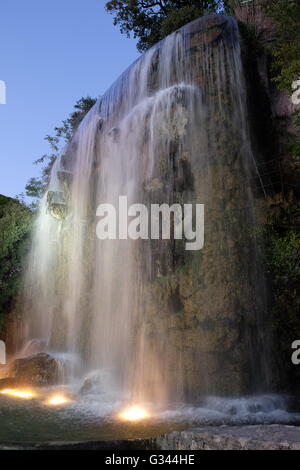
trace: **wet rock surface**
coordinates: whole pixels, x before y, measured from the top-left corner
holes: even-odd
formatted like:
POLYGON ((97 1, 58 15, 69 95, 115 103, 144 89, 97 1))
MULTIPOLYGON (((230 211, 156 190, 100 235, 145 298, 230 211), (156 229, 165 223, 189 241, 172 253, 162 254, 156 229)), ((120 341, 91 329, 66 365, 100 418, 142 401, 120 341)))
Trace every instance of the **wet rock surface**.
POLYGON ((192 429, 180 432, 176 431, 161 437, 158 437, 155 442, 159 449, 170 450, 300 450, 300 427, 283 425, 256 425, 252 426, 234 426, 204 427, 192 429))
POLYGON ((9 367, 9 376, 14 378, 17 383, 24 383, 37 386, 46 386, 58 383, 61 377, 61 370, 58 361, 50 355, 46 353, 38 353, 38 354, 14 360, 9 367))

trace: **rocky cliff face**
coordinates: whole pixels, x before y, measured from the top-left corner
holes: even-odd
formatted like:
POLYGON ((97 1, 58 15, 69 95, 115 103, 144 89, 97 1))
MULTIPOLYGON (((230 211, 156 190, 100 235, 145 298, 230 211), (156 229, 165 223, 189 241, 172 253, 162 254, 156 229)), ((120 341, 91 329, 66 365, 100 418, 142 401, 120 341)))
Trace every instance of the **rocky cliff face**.
MULTIPOLYGON (((176 163, 181 180, 175 183, 173 202, 192 200, 205 203, 205 246, 200 252, 188 253, 176 242, 164 244, 163 251, 153 244, 151 252, 152 268, 152 278, 145 295, 145 330, 149 348, 155 354, 159 351, 167 384, 175 395, 193 398, 201 394, 233 394, 248 393, 268 386, 272 381, 266 363, 269 345, 265 335, 267 302, 263 287, 264 283, 260 258, 255 245, 256 215, 255 202, 251 191, 262 194, 260 183, 253 164, 247 127, 241 112, 247 112, 245 107, 237 112, 237 101, 244 98, 242 74, 233 85, 230 75, 230 58, 222 55, 223 47, 237 48, 238 37, 231 20, 218 16, 212 16, 195 22, 187 30, 187 51, 191 56, 194 71, 193 79, 202 92, 208 109, 206 132, 210 135, 206 150, 208 159, 201 158, 201 143, 199 142, 198 161, 193 160, 190 152, 178 156, 176 163), (220 60, 228 60, 222 78, 218 70, 220 60), (205 66, 205 61, 209 62, 209 73, 205 66)), ((155 202, 164 202, 162 193, 156 191, 155 202)))
POLYGON ((279 372, 278 385, 280 390, 297 391, 298 387, 300 370, 291 363, 291 343, 299 337, 300 326, 299 319, 299 238, 300 214, 300 164, 299 141, 300 134, 299 121, 300 106, 293 102, 291 94, 288 90, 279 90, 273 80, 272 59, 269 48, 256 44, 243 33, 242 54, 247 86, 249 120, 253 145, 258 161, 258 167, 264 189, 263 216, 265 224, 265 258, 269 273, 269 290, 272 303, 270 310, 274 314, 271 318, 269 332, 274 332, 274 358, 279 372))

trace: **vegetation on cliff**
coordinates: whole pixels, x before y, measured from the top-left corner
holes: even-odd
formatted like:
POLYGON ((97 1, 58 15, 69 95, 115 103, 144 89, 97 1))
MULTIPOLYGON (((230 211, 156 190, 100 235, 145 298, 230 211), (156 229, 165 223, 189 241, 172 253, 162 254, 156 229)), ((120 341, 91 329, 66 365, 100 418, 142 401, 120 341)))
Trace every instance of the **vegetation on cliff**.
POLYGON ((299 312, 300 304, 299 288, 300 284, 300 241, 299 220, 297 225, 294 218, 295 202, 293 195, 290 194, 291 200, 279 200, 274 214, 274 205, 269 212, 270 218, 269 223, 266 228, 266 263, 272 285, 273 301, 273 323, 272 327, 276 341, 276 347, 274 360, 278 365, 280 371, 281 381, 281 387, 284 391, 299 390, 300 370, 291 363, 291 346, 292 342, 299 338, 300 324, 299 312))
POLYGON ((105 7, 108 12, 114 15, 114 24, 120 26, 120 31, 128 36, 133 35, 134 38, 138 38, 137 48, 141 52, 145 51, 169 34, 193 20, 208 13, 219 12, 224 10, 229 1, 215 0, 162 0, 158 1, 150 0, 129 0, 125 1, 117 0, 111 0, 107 2, 105 7))
POLYGON ((22 269, 22 264, 26 255, 29 245, 29 237, 32 219, 32 213, 23 203, 17 200, 0 195, 0 333, 2 332, 6 319, 6 315, 11 309, 19 288, 22 269))
POLYGON ((274 74, 274 79, 280 89, 287 89, 291 91, 291 87, 294 80, 300 79, 300 2, 296 0, 289 1, 285 0, 269 0, 263 3, 263 7, 266 15, 272 19, 276 29, 276 35, 271 48, 273 59, 272 65, 274 74))
POLYGON ((256 154, 260 155, 260 171, 266 181, 266 191, 267 195, 265 209, 266 222, 264 232, 264 244, 266 267, 269 274, 273 304, 273 332, 276 339, 276 364, 280 370, 282 388, 296 388, 300 376, 290 359, 292 342, 299 337, 300 325, 299 317, 300 253, 300 189, 299 185, 300 167, 300 109, 293 105, 291 98, 293 81, 300 80, 300 2, 292 0, 254 0, 243 5, 237 0, 231 2, 234 14, 238 19, 245 46, 243 50, 245 66, 248 80, 249 106, 251 117, 250 122, 256 147, 256 154))

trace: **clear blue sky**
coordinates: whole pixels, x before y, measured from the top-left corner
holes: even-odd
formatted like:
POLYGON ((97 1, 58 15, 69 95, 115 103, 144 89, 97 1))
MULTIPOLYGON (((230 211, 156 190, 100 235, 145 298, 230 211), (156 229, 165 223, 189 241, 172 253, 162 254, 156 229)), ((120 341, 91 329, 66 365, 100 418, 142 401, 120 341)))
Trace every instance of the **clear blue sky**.
POLYGON ((135 41, 120 34, 118 27, 113 26, 113 17, 104 11, 105 0, 1 0, 0 11, 0 80, 6 81, 7 91, 7 105, 0 104, 0 193, 12 197, 23 192, 27 180, 31 177, 39 174, 39 168, 32 162, 49 150, 43 136, 53 133, 53 129, 71 112, 76 101, 83 96, 89 95, 95 97, 101 95, 113 82, 139 55, 135 47, 135 41))

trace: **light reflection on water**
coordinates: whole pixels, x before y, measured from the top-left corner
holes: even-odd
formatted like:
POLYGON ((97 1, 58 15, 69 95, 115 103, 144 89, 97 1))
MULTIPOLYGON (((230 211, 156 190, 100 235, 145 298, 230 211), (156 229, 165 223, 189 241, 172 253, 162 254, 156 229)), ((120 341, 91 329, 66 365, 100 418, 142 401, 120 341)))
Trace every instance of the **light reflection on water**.
POLYGON ((300 412, 287 412, 286 400, 282 397, 274 395, 233 399, 213 397, 209 397, 202 400, 197 407, 182 405, 174 406, 167 410, 160 410, 151 404, 147 404, 147 409, 152 410, 151 416, 144 420, 126 422, 117 418, 124 405, 119 400, 111 400, 106 396, 79 396, 62 406, 46 406, 44 397, 50 392, 44 391, 42 395, 30 400, 18 400, 17 398, 0 395, 0 414, 1 418, 0 435, 0 442, 13 443, 64 441, 104 441, 111 440, 144 439, 157 436, 175 430, 181 430, 201 425, 250 424, 273 424, 278 423, 300 425, 300 412))

